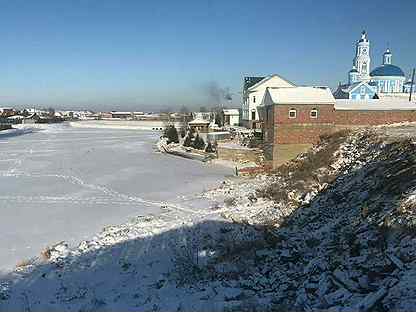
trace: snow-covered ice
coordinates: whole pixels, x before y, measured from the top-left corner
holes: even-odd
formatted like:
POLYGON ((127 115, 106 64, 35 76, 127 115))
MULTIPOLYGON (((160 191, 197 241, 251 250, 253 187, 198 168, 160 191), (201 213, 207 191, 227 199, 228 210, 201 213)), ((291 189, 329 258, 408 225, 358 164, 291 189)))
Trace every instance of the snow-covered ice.
MULTIPOLYGON (((18 262, 38 255, 41 250, 50 245, 60 241, 66 241, 73 244, 90 237, 101 230, 106 225, 126 222, 129 218, 142 215, 159 214, 165 202, 179 204, 182 197, 197 194, 213 186, 226 175, 232 175, 232 170, 155 152, 154 145, 158 138, 158 133, 134 130, 98 129, 73 128, 65 124, 43 126, 43 131, 36 131, 19 136, 0 137, 0 270, 10 270, 18 262)), ((187 205, 193 205, 188 200, 187 205)))

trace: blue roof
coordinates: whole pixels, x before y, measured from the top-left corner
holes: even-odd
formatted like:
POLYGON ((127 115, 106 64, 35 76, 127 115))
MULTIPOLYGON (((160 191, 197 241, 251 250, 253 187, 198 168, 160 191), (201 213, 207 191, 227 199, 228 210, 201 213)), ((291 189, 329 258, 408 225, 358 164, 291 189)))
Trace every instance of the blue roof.
POLYGON ((405 75, 403 71, 397 66, 389 64, 385 64, 385 65, 380 66, 371 71, 370 76, 398 76, 405 77, 405 75))

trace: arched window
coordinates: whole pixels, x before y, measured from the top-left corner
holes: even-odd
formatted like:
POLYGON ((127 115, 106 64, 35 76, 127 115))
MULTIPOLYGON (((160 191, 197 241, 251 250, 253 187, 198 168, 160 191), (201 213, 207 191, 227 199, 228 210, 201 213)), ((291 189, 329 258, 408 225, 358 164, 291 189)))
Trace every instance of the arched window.
POLYGON ((297 110, 293 108, 292 107, 289 111, 289 118, 292 119, 296 118, 297 116, 297 110))
POLYGON ((362 73, 366 74, 367 72, 367 64, 365 61, 362 65, 362 73))
POLYGON ((314 118, 314 119, 318 118, 318 110, 315 108, 313 108, 310 112, 310 118, 314 118))

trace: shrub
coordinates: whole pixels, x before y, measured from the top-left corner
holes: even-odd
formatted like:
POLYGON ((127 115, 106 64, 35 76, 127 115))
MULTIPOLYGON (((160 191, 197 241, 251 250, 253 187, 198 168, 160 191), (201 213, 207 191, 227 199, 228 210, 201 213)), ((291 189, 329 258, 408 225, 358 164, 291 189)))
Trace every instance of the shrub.
POLYGON ((180 131, 180 135, 182 139, 183 138, 187 135, 186 134, 185 128, 182 127, 180 131))
POLYGON ((199 134, 197 134, 193 142, 193 143, 192 147, 199 150, 203 150, 205 147, 205 143, 202 137, 199 136, 199 134))
POLYGON ((215 151, 215 150, 212 145, 211 142, 208 142, 208 143, 205 149, 205 152, 210 153, 214 153, 215 151))
POLYGON ((183 146, 187 147, 191 147, 192 146, 192 142, 193 136, 191 132, 188 132, 188 133, 184 140, 183 145, 183 146))
POLYGON ((168 144, 173 143, 179 143, 179 139, 177 130, 176 129, 173 125, 170 125, 165 128, 164 135, 168 140, 168 144))

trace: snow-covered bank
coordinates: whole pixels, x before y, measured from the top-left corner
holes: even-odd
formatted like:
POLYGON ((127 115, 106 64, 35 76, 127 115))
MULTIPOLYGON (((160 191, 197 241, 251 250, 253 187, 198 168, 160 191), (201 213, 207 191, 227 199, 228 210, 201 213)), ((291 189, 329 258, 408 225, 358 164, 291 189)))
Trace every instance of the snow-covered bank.
POLYGON ((67 248, 64 244, 45 250, 35 264, 26 263, 0 283, 0 311, 20 310, 43 311, 311 311, 416 311, 416 241, 414 203, 416 184, 416 147, 411 140, 392 140, 372 131, 362 130, 355 132, 345 132, 326 139, 322 144, 272 175, 237 182, 225 181, 216 189, 206 192, 200 198, 189 197, 175 203, 167 201, 161 214, 135 218, 125 224, 109 227, 92 239, 83 242, 74 248, 67 248), (212 199, 210 206, 203 209, 204 198, 212 199))
POLYGON ((165 201, 175 202, 181 200, 178 196, 197 194, 213 186, 226 175, 233 174, 231 170, 217 166, 208 166, 201 163, 155 153, 153 146, 159 136, 153 132, 105 129, 85 129, 73 128, 64 124, 46 125, 44 130, 17 137, 10 137, 2 141, 0 152, 0 238, 0 269, 11 269, 18 263, 39 254, 40 250, 57 242, 64 240, 73 245, 84 239, 90 238, 106 225, 123 223, 130 218, 139 215, 160 214, 165 201))
POLYGON ((129 121, 123 120, 84 120, 82 121, 78 121, 70 122, 70 126, 77 128, 86 128, 109 129, 114 129, 137 130, 141 130, 154 131, 161 132, 164 128, 166 124, 162 121, 139 121, 133 120, 129 121))
POLYGON ((26 134, 31 133, 35 130, 31 127, 23 127, 21 128, 14 128, 0 131, 0 139, 7 138, 15 136, 23 135, 26 134))

